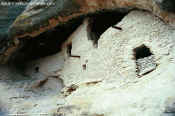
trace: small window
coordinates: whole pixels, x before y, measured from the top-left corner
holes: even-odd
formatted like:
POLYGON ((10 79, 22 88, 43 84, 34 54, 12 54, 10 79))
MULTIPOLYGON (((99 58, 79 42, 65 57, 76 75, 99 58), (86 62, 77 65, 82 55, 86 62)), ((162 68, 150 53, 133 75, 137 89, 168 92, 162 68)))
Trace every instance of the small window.
POLYGON ((71 56, 72 44, 73 43, 71 43, 67 45, 67 53, 70 58, 71 56))
POLYGON ((138 76, 140 77, 145 75, 151 72, 156 69, 157 65, 154 58, 154 55, 151 53, 150 48, 146 47, 148 46, 142 45, 138 47, 133 50, 134 51, 134 55, 136 62, 136 71, 138 76))
POLYGON ((152 55, 153 55, 150 50, 149 48, 144 45, 141 45, 141 46, 134 49, 134 53, 136 61, 138 59, 139 59, 151 56, 152 55))

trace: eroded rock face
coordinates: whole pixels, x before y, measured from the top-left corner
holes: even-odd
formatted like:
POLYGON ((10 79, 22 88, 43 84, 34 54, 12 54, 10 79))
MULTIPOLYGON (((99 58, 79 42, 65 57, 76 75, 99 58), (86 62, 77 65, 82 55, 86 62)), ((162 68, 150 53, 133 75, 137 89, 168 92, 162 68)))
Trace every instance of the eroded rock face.
POLYGON ((89 27, 91 23, 89 19, 84 20, 83 24, 75 31, 63 45, 60 53, 44 58, 39 59, 28 63, 23 71, 23 76, 21 76, 19 72, 4 67, 0 68, 0 74, 4 75, 0 82, 0 89, 2 96, 0 98, 2 113, 15 113, 34 116, 42 114, 65 116, 130 116, 174 116, 174 101, 175 95, 174 91, 175 83, 174 73, 175 61, 175 53, 174 42, 175 31, 174 29, 152 14, 148 12, 140 11, 132 11, 117 24, 111 27, 101 35, 97 42, 98 46, 94 46, 94 42, 89 37, 90 32, 89 27), (16 76, 18 73, 18 80, 16 76), (24 80, 24 74, 26 78, 24 80))
POLYGON ((117 26, 122 28, 122 30, 118 30, 114 28, 109 28, 100 38, 98 42, 98 48, 94 49, 87 44, 75 44, 83 40, 89 42, 86 36, 81 37, 83 34, 83 30, 84 26, 78 31, 73 34, 71 38, 72 40, 72 54, 80 56, 80 59, 70 57, 65 63, 61 78, 62 77, 64 79, 65 85, 71 85, 76 83, 79 87, 67 97, 64 105, 58 109, 58 114, 68 116, 117 116, 115 115, 124 116, 128 116, 132 115, 137 116, 165 116, 174 115, 174 103, 173 101, 175 96, 174 89, 175 85, 174 80, 174 52, 174 40, 175 30, 167 25, 159 19, 149 13, 134 11, 125 17, 117 26), (144 66, 145 61, 151 62, 157 66, 153 68, 154 70, 149 71, 140 76, 137 71, 137 62, 144 66), (137 48, 143 48, 143 45, 150 49, 150 54, 144 55, 148 52, 146 49, 134 50, 137 48), (86 71, 82 66, 86 63, 86 71), (136 61, 141 58, 144 62, 136 61), (149 58, 154 56, 154 60, 149 58), (139 55, 140 57, 135 57, 139 55))
POLYGON ((27 36, 35 36, 47 30, 56 26, 56 25, 64 23, 71 19, 82 15, 86 15, 90 13, 94 13, 103 9, 106 10, 112 10, 117 9, 124 12, 124 11, 129 10, 136 8, 146 10, 151 12, 156 15, 160 17, 165 21, 169 23, 173 23, 174 21, 170 14, 172 12, 174 12, 173 6, 175 5, 173 1, 171 0, 162 0, 164 1, 156 0, 144 0, 146 1, 140 0, 132 1, 128 0, 122 1, 124 0, 108 0, 100 1, 96 0, 92 1, 87 0, 81 1, 77 0, 71 1, 65 0, 49 1, 44 1, 40 0, 40 1, 33 0, 26 9, 26 11, 19 16, 10 30, 13 36, 17 36, 22 37, 29 35, 27 36), (45 2, 45 5, 39 6, 33 4, 41 3, 45 2), (36 18, 39 16, 41 18, 36 18), (51 5, 46 5, 49 4, 51 5), (170 13, 167 12, 169 11, 170 13))
POLYGON ((66 0, 57 0, 53 1, 43 0, 37 1, 39 0, 32 0, 26 9, 16 20, 10 28, 8 38, 6 42, 2 44, 3 48, 2 49, 1 62, 4 63, 8 61, 9 59, 17 49, 21 47, 21 44, 23 44, 19 38, 26 39, 26 37, 30 36, 31 37, 35 37, 59 25, 66 23, 72 19, 74 19, 91 14, 99 12, 102 12, 106 10, 117 10, 121 12, 126 12, 135 9, 139 9, 148 11, 159 17, 164 21, 169 24, 174 25, 175 20, 174 22, 175 17, 174 12, 174 4, 173 0, 136 0, 132 1, 128 0, 122 1, 124 0, 102 0, 104 1, 95 0, 91 1, 87 0, 72 0, 74 1, 66 0), (38 6, 37 3, 42 3, 38 6))

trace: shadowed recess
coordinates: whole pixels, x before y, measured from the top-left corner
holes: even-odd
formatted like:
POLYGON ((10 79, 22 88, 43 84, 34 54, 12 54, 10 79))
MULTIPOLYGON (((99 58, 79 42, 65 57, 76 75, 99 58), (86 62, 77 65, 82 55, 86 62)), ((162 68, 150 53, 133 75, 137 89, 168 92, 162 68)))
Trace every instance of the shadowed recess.
POLYGON ((71 43, 67 45, 67 53, 69 57, 71 56, 72 44, 73 43, 71 43))
POLYGON ((164 0, 160 3, 157 3, 160 5, 161 9, 169 12, 175 13, 175 0, 164 0))
POLYGON ((88 33, 88 38, 93 41, 94 44, 97 48, 98 44, 98 39, 100 38, 101 34, 102 34, 110 27, 116 24, 122 20, 124 16, 126 16, 127 13, 123 13, 114 11, 104 11, 106 12, 101 12, 97 14, 94 16, 95 15, 91 16, 90 15, 88 29, 87 28, 88 33))
MULTIPOLYGON (((84 18, 83 16, 81 17, 79 17, 70 21, 65 24, 61 25, 49 30, 49 31, 43 33, 36 37, 27 39, 26 37, 25 39, 23 38, 19 39, 21 44, 21 46, 19 50, 15 53, 11 59, 13 61, 17 63, 27 62, 33 60, 43 57, 51 55, 58 53, 61 49, 61 46, 64 41, 76 30, 79 25, 81 25, 84 18)), ((101 34, 111 26, 112 26, 118 23, 126 14, 127 13, 121 13, 114 11, 107 11, 103 12, 99 12, 95 14, 91 14, 87 16, 90 18, 90 22, 88 26, 88 36, 90 40, 91 40, 97 45, 98 40, 101 34)))
POLYGON ((137 76, 140 77, 141 77, 150 73, 155 70, 157 66, 156 62, 154 58, 154 54, 152 54, 150 48, 149 48, 143 44, 144 45, 142 45, 138 47, 133 50, 135 59, 134 59, 136 63, 136 68, 137 76))
POLYGON ((61 46, 64 41, 72 34, 81 23, 82 25, 82 18, 77 19, 79 20, 73 20, 63 25, 55 27, 55 28, 48 30, 50 31, 45 32, 34 38, 30 38, 29 36, 29 39, 25 38, 20 39, 21 43, 22 47, 21 45, 20 51, 19 49, 11 59, 12 60, 18 63, 20 62, 24 62, 38 59, 39 58, 51 55, 58 53, 61 49, 61 46))
POLYGON ((134 49, 135 60, 136 58, 136 60, 139 59, 147 57, 152 55, 152 54, 149 48, 144 45, 141 46, 134 49))

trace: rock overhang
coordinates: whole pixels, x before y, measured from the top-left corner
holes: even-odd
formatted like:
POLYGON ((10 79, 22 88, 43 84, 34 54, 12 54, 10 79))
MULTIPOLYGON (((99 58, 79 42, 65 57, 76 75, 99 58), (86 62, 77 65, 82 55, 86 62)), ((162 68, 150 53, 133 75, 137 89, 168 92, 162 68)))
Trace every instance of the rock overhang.
POLYGON ((113 10, 121 12, 127 12, 133 9, 139 9, 148 11, 159 17, 166 22, 173 25, 174 20, 174 14, 172 11, 168 12, 169 8, 169 7, 164 8, 164 4, 170 5, 170 6, 174 5, 173 1, 169 0, 168 2, 157 0, 150 0, 144 1, 140 0, 136 1, 132 1, 132 2, 127 0, 125 1, 119 0, 97 1, 99 0, 91 1, 86 0, 82 1, 76 0, 69 2, 71 1, 56 0, 58 1, 50 1, 48 2, 53 4, 44 8, 46 7, 39 7, 39 11, 38 8, 36 13, 35 7, 37 7, 37 5, 32 6, 32 4, 38 1, 34 0, 31 3, 22 14, 18 17, 9 30, 10 35, 9 36, 11 42, 6 45, 2 51, 3 53, 1 59, 2 57, 2 63, 8 61, 8 58, 12 55, 10 54, 14 53, 19 46, 20 41, 19 40, 24 38, 27 36, 35 37, 51 29, 52 29, 58 25, 62 25, 64 23, 68 22, 68 21, 77 17, 86 16, 89 14, 92 14, 99 11, 109 10, 113 10))
MULTIPOLYGON (((6 101, 7 97, 3 98, 5 96, 12 97, 10 103, 11 104, 16 104, 14 107, 7 104, 7 108, 12 112, 26 112, 24 114, 40 112, 46 112, 52 115, 54 113, 59 115, 63 114, 73 116, 90 115, 99 115, 116 116, 116 114, 155 116, 168 115, 169 113, 173 114, 174 92, 174 51, 174 29, 166 24, 157 17, 148 12, 140 11, 133 11, 124 17, 115 27, 120 27, 122 30, 111 27, 106 30, 100 37, 98 40, 98 47, 93 47, 93 42, 88 39, 88 19, 85 20, 67 40, 62 47, 62 51, 54 55, 39 59, 35 62, 29 62, 28 71, 29 76, 31 71, 34 79, 39 79, 39 81, 31 80, 30 85, 34 82, 36 82, 32 88, 36 93, 27 94, 28 91, 21 92, 22 91, 15 91, 16 89, 26 87, 30 90, 26 84, 19 82, 16 86, 14 81, 8 85, 9 89, 4 89, 7 91, 2 91, 3 95, 0 99, 7 103, 6 101), (158 66, 153 71, 142 76, 142 78, 138 78, 136 70, 136 59, 145 58, 149 57, 153 53, 155 61, 158 66), (135 56, 136 54, 146 50, 148 54, 143 56, 142 54, 137 57, 135 56), (65 89, 57 87, 63 82, 65 89), (25 96, 28 98, 16 98, 20 92, 20 97, 25 96), (60 97, 60 89, 62 89, 61 95, 65 95, 60 97), (61 83, 58 83, 60 79, 62 80, 61 83), (69 52, 66 51, 69 47, 69 52), (73 56, 80 56, 78 57, 71 57, 73 56)), ((0 84, 2 90, 4 90, 2 86, 5 84, 0 84)), ((7 78, 12 79, 7 74, 7 78)), ((2 74, 6 74, 5 70, 2 74)), ((9 74, 13 74, 12 70, 9 74)), ((19 80, 22 81, 24 77, 19 80)))

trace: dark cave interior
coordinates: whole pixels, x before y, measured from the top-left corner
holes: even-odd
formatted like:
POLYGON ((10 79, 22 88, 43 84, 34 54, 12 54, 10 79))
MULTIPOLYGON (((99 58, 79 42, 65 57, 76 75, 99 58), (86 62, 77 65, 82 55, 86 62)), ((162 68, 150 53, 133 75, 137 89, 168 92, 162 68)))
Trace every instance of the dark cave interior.
POLYGON ((144 45, 141 45, 141 46, 134 49, 134 53, 136 61, 137 60, 143 58, 148 57, 152 55, 153 55, 150 50, 149 48, 144 45))
MULTIPOLYGON (((51 55, 58 53, 61 49, 61 47, 60 47, 67 39, 77 28, 77 27, 81 25, 83 20, 86 17, 80 17, 76 19, 74 19, 72 20, 67 23, 60 26, 58 26, 48 31, 43 33, 36 37, 27 39, 26 38, 22 39, 20 39, 22 44, 21 48, 19 49, 11 59, 13 59, 10 61, 17 63, 17 64, 21 63, 25 63, 29 61, 39 59, 39 58, 51 55)), ((99 40, 101 34, 105 32, 108 28, 116 24, 120 21, 122 20, 122 19, 126 14, 127 13, 123 13, 114 11, 104 11, 106 12, 101 12, 94 14, 92 14, 85 16, 89 18, 88 32, 88 37, 90 41, 91 39, 95 46, 98 46, 98 38, 99 40)))
POLYGON ((110 11, 106 11, 108 12, 100 13, 99 13, 95 15, 90 16, 89 20, 88 31, 87 29, 88 33, 88 38, 93 41, 94 44, 97 48, 98 44, 98 40, 103 33, 110 27, 117 24, 119 22, 124 18, 124 15, 125 17, 127 13, 124 13, 113 11, 114 12, 110 11))

